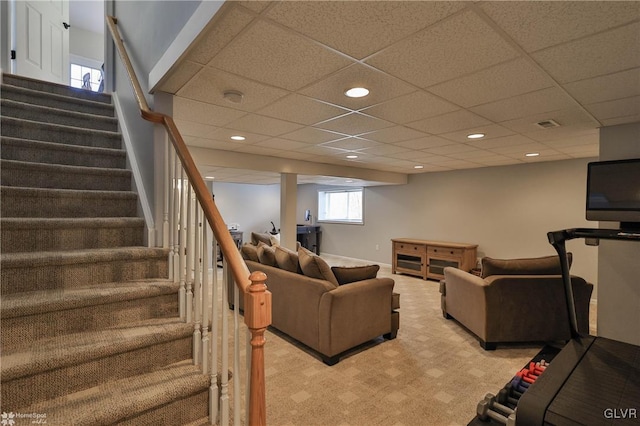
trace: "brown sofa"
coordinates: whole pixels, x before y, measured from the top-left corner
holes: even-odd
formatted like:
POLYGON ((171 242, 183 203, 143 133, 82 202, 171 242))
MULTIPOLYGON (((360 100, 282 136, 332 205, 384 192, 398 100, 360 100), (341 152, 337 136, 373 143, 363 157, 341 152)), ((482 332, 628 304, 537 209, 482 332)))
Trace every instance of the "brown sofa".
MULTIPOLYGON (((330 366, 337 363, 342 353, 380 336, 390 339, 395 339, 399 325, 399 313, 393 309, 399 308, 399 295, 393 293, 394 281, 388 278, 375 278, 379 268, 376 264, 364 267, 329 267, 320 257, 302 247, 296 252, 277 247, 280 265, 266 252, 276 251, 262 247, 260 259, 256 259, 254 254, 246 255, 248 250, 255 250, 247 244, 240 250, 250 271, 261 271, 267 274, 267 286, 272 295, 272 327, 292 337, 320 354, 323 361, 330 366)), ((244 308, 240 297, 240 309, 244 308)))
MULTIPOLYGON (((479 338, 481 346, 487 350, 495 349, 497 343, 508 342, 546 342, 566 340, 570 339, 570 328, 558 256, 549 256, 540 258, 503 260, 487 258, 482 258, 482 275, 478 276, 450 267, 444 269, 445 277, 440 286, 442 311, 445 318, 453 318, 479 338)), ((571 278, 579 330, 582 333, 589 333, 589 306, 593 285, 576 276, 571 278)))

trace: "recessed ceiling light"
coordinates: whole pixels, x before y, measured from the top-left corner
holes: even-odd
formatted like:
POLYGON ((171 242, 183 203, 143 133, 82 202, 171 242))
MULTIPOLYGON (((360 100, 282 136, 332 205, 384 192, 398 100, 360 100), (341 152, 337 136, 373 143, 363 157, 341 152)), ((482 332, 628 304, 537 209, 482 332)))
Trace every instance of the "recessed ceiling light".
POLYGON ((238 135, 234 135, 229 138, 236 141, 244 141, 246 138, 243 136, 238 135))
POLYGON ((205 176, 205 179, 212 180, 216 179, 215 178, 214 176, 205 176))
POLYGON ((474 133, 467 135, 467 138, 470 139, 479 139, 485 137, 485 134, 483 133, 474 133))
POLYGON ((223 92, 223 98, 227 101, 231 103, 233 103, 240 104, 242 101, 244 96, 242 92, 235 90, 228 90, 223 92))
POLYGON ((358 98, 366 96, 369 94, 369 90, 365 88, 361 87, 355 87, 349 89, 345 91, 345 95, 352 98, 358 98))
POLYGON ((356 155, 347 155, 346 158, 351 159, 355 159, 359 157, 356 155))
POLYGON ((526 153, 525 156, 528 157, 535 157, 540 155, 540 154, 536 152, 531 152, 533 153, 526 153))
POLYGON ((422 169, 425 167, 422 165, 416 165, 412 168, 417 169, 422 169))

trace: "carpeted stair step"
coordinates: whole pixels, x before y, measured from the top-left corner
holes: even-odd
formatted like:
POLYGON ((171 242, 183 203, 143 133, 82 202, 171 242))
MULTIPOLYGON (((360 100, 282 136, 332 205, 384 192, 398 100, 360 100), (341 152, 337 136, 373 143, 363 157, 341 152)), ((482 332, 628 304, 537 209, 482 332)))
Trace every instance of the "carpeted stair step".
POLYGON ((4 136, 58 143, 116 149, 120 149, 122 145, 122 138, 120 133, 100 130, 93 130, 76 127, 45 123, 2 116, 0 123, 2 127, 2 133, 4 136))
POLYGON ((78 250, 58 252, 12 253, 1 253, 0 258, 2 264, 1 291, 3 295, 29 291, 58 290, 84 287, 95 284, 152 278, 168 278, 168 249, 140 247, 123 247, 106 249, 78 250))
POLYGON ((5 217, 131 217, 137 215, 137 195, 130 191, 97 191, 62 189, 53 189, 31 188, 0 186, 0 195, 2 202, 0 206, 0 216, 5 217))
POLYGON ((74 189, 79 190, 122 191, 131 191, 131 171, 124 169, 114 169, 91 167, 48 164, 10 160, 0 160, 0 165, 2 185, 9 186, 39 188, 74 189))
POLYGON ((50 123, 96 130, 103 130, 115 132, 118 131, 118 120, 114 117, 108 117, 49 107, 3 99, 0 102, 4 115, 20 119, 50 123))
POLYGON ((125 169, 126 163, 126 153, 124 149, 114 149, 80 146, 38 141, 16 138, 2 137, 0 140, 1 148, 0 153, 2 159, 21 161, 55 164, 61 164, 92 167, 115 168, 125 169))
POLYGON ((60 84, 33 79, 26 77, 13 74, 2 74, 2 83, 9 85, 21 87, 41 92, 45 92, 59 95, 81 99, 90 100, 97 102, 109 104, 111 103, 111 95, 104 93, 98 93, 83 89, 75 88, 60 84))
POLYGON ((83 112, 90 114, 111 117, 115 116, 114 107, 111 103, 106 103, 89 99, 84 99, 48 93, 10 85, 3 84, 0 89, 2 93, 3 98, 34 105, 37 105, 71 111, 83 112))
POLYGON ((191 343, 194 325, 185 323, 179 319, 160 319, 98 331, 70 334, 42 340, 32 340, 32 347, 3 352, 1 370, 3 410, 20 411, 22 407, 93 387, 105 381, 122 379, 129 376, 147 373, 164 366, 192 358, 191 343))
POLYGON ((128 425, 185 425, 207 416, 209 377, 201 374, 198 368, 187 361, 172 364, 152 372, 109 382, 66 396, 25 407, 19 412, 38 413, 46 413, 47 425, 62 425, 87 426, 113 424, 128 425))
POLYGON ((111 283, 76 289, 24 292, 4 295, 1 308, 2 332, 1 336, 3 351, 10 351, 23 347, 31 347, 34 342, 24 339, 26 335, 33 341, 67 334, 99 330, 155 318, 174 318, 178 316, 178 292, 179 284, 168 280, 150 279, 116 283, 111 283))
POLYGON ((122 217, 118 218, 0 218, 0 252, 5 253, 71 250, 139 246, 143 244, 144 219, 136 217, 122 217))

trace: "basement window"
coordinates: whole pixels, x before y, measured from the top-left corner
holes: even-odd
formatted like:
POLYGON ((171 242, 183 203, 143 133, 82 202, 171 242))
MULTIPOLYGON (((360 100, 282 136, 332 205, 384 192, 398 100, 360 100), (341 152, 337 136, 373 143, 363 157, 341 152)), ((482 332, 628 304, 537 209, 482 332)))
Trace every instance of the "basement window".
POLYGON ((78 64, 72 63, 70 71, 70 87, 81 88, 94 91, 98 91, 102 77, 102 70, 78 64))
POLYGON ((321 222, 329 222, 359 224, 363 224, 363 188, 349 188, 351 189, 329 190, 318 191, 318 220, 321 222))

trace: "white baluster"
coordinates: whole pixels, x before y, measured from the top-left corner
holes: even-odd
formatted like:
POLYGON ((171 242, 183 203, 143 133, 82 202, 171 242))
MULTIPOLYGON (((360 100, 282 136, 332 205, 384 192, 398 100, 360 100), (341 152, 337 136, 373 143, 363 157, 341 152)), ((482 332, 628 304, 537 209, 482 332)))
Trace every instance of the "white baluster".
POLYGON ((239 313, 239 291, 230 273, 228 280, 232 283, 234 306, 233 314, 234 324, 234 348, 233 369, 234 373, 233 378, 234 405, 233 409, 234 415, 234 425, 239 426, 241 419, 241 377, 240 373, 241 369, 240 362, 240 336, 239 332, 240 328, 239 313))
MULTIPOLYGON (((164 179, 164 192, 163 221, 162 234, 163 248, 169 248, 169 225, 170 195, 172 191, 171 184, 172 183, 170 174, 171 164, 170 159, 171 155, 171 142, 165 133, 165 154, 164 171, 163 175, 164 179)), ((171 278, 171 263, 169 263, 170 276, 171 278)))
MULTIPOLYGON (((177 155, 173 152, 173 195, 172 199, 173 203, 172 212, 172 218, 173 224, 171 230, 173 238, 173 257, 172 261, 173 265, 173 277, 174 283, 180 283, 179 258, 179 244, 180 214, 180 192, 178 180, 180 175, 179 169, 180 165, 177 155)), ((180 317, 184 319, 183 303, 179 304, 180 317)), ((183 298, 179 299, 182 302, 183 298)))
POLYGON ((213 263, 212 288, 211 293, 212 308, 211 313, 211 337, 210 341, 211 347, 211 365, 209 402, 210 424, 215 424, 218 419, 220 411, 220 399, 218 384, 218 352, 219 330, 218 313, 219 315, 218 302, 218 292, 219 282, 217 272, 217 242, 214 235, 212 243, 213 263))
POLYGON ((201 358, 202 360, 202 371, 204 375, 209 374, 210 360, 208 355, 209 347, 209 337, 208 333, 209 325, 209 301, 211 301, 209 285, 208 258, 209 260, 208 239, 208 235, 209 227, 206 219, 203 219, 202 252, 203 265, 202 286, 202 340, 201 346, 202 350, 201 358))
POLYGON ((222 322, 221 357, 221 373, 220 418, 220 424, 223 426, 229 426, 229 388, 228 380, 229 362, 229 343, 228 320, 228 316, 225 311, 228 306, 228 300, 229 296, 227 291, 228 285, 227 285, 229 277, 226 259, 223 256, 223 282, 221 283, 222 291, 222 307, 223 311, 221 316, 222 322))
POLYGON ((187 180, 186 185, 187 200, 186 198, 187 208, 187 218, 186 241, 186 322, 189 323, 193 321, 193 262, 194 258, 193 241, 193 224, 192 191, 192 187, 191 185, 187 180))
POLYGON ((202 313, 202 287, 201 283, 202 265, 202 244, 201 244, 203 228, 201 218, 201 210, 200 205, 196 202, 194 207, 195 221, 195 227, 194 246, 195 250, 194 257, 194 298, 195 318, 193 342, 193 351, 194 363, 199 366, 202 362, 201 355, 201 343, 202 333, 201 329, 202 313))
POLYGON ((174 163, 174 154, 169 141, 168 140, 167 165, 168 193, 166 194, 169 199, 168 203, 169 213, 169 218, 168 228, 166 231, 168 238, 168 246, 170 250, 169 255, 169 278, 175 281, 174 258, 175 254, 174 229, 177 226, 174 202, 175 193, 174 192, 175 183, 174 168, 173 161, 174 163))
POLYGON ((187 235, 186 228, 187 216, 186 201, 187 193, 184 176, 184 169, 181 167, 180 174, 180 222, 179 245, 179 263, 180 285, 180 289, 179 298, 181 310, 181 318, 183 319, 187 318, 186 281, 186 239, 187 235))

